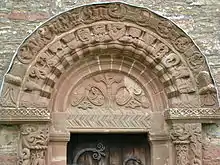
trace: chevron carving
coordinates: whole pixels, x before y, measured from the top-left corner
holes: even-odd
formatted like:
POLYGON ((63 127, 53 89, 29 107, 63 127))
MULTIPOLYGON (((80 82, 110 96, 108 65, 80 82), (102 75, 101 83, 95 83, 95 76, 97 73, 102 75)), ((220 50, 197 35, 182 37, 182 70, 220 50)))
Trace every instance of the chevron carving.
POLYGON ((68 129, 74 129, 79 128, 77 129, 90 128, 106 128, 104 129, 112 128, 123 129, 127 128, 132 129, 138 128, 139 129, 149 129, 150 127, 150 115, 137 115, 133 114, 135 115, 72 115, 68 118, 67 122, 68 124, 67 125, 68 129))
POLYGON ((83 80, 80 84, 73 89, 69 97, 68 106, 68 113, 67 128, 70 129, 125 129, 150 129, 150 123, 151 103, 148 97, 140 85, 135 81, 127 76, 120 73, 110 72, 105 73, 101 73, 83 80))

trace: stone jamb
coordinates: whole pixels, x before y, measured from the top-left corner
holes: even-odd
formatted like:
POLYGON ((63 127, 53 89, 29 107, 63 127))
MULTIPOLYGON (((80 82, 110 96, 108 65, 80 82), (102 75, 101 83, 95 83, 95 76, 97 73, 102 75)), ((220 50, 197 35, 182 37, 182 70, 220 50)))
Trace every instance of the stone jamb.
POLYGON ((184 123, 179 122, 175 122, 171 125, 170 133, 170 137, 172 141, 174 147, 175 159, 174 159, 176 165, 195 164, 202 164, 202 124, 200 123, 188 123, 187 121, 184 123))

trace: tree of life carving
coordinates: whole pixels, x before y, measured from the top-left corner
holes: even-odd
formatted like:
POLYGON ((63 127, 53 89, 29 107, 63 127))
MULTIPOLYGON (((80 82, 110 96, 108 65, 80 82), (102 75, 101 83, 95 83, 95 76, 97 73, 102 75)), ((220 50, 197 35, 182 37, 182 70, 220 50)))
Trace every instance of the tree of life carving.
POLYGON ((85 80, 79 85, 71 91, 70 103, 72 107, 76 107, 79 109, 85 110, 97 108, 112 109, 114 108, 119 109, 123 107, 123 109, 134 109, 141 110, 150 108, 150 102, 145 93, 140 86, 134 81, 126 76, 118 73, 108 72, 109 73, 104 73, 93 76, 85 80))

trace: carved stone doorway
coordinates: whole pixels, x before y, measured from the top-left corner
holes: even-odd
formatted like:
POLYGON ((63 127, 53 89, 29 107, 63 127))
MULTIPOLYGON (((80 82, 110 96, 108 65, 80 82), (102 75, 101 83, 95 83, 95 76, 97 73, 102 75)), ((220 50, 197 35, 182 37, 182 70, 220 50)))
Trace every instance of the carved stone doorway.
POLYGON ((40 26, 34 33, 24 40, 16 53, 10 68, 4 78, 4 82, 2 87, 0 103, 1 107, 0 114, 0 122, 6 124, 19 124, 21 134, 19 143, 18 154, 21 164, 31 165, 37 162, 41 165, 66 165, 66 152, 67 144, 71 132, 115 132, 120 133, 127 132, 144 132, 149 134, 149 140, 151 144, 151 165, 168 165, 202 164, 202 123, 214 123, 220 116, 217 92, 205 58, 189 36, 168 19, 162 17, 147 9, 131 6, 126 3, 110 3, 96 4, 79 7, 60 14, 40 26))
POLYGON ((150 146, 148 142, 148 138, 146 134, 71 134, 70 140, 67 146, 67 165, 150 165, 150 146))

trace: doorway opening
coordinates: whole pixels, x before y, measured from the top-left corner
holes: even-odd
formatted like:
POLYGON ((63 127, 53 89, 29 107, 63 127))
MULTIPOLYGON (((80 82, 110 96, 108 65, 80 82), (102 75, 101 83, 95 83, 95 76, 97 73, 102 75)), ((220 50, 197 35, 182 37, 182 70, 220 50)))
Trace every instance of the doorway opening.
POLYGON ((70 165, 150 165, 150 147, 147 134, 87 134, 76 134, 72 134, 67 146, 67 164, 70 165))

